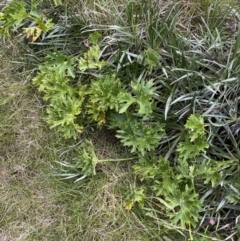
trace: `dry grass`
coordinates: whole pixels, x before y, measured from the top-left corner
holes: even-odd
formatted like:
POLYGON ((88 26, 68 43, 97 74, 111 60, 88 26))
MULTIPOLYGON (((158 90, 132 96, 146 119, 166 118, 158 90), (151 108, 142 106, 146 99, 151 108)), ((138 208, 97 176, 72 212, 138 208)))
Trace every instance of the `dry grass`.
POLYGON ((0 198, 1 208, 1 234, 3 240, 29 240, 29 237, 37 227, 47 228, 51 222, 52 217, 43 210, 48 210, 51 205, 49 198, 49 188, 43 186, 42 182, 46 181, 44 175, 44 170, 36 167, 44 167, 42 157, 47 148, 44 144, 45 138, 47 138, 47 133, 42 120, 41 113, 41 106, 33 93, 29 92, 24 76, 16 77, 14 67, 10 60, 15 57, 17 51, 12 43, 9 43, 1 49, 1 62, 4 67, 1 72, 0 87, 1 104, 0 107, 1 114, 0 121, 0 147, 1 157, 0 180, 1 186, 0 190, 1 194, 0 198))

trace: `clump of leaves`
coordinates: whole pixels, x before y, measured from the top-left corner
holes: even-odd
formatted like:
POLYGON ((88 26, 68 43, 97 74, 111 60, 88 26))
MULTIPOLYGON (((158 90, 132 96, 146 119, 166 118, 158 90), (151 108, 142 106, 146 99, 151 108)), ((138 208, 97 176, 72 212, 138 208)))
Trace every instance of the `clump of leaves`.
POLYGON ((79 97, 63 96, 65 97, 60 97, 53 99, 47 109, 47 114, 46 120, 52 129, 53 128, 57 127, 57 130, 63 134, 63 137, 68 138, 72 138, 76 139, 78 133, 81 133, 84 127, 81 125, 79 123, 78 117, 81 113, 82 104, 84 100, 84 97, 77 96, 79 97))
POLYGON ((110 110, 113 111, 118 112, 120 107, 120 102, 119 95, 124 92, 123 91, 123 87, 121 81, 114 75, 107 75, 98 78, 92 81, 90 85, 89 92, 88 105, 87 110, 88 108, 88 114, 90 115, 90 119, 97 122, 100 125, 106 123, 106 116, 110 110))
POLYGON ((3 13, 2 11, 0 17, 1 24, 0 31, 1 35, 5 35, 10 36, 10 32, 9 32, 12 27, 13 31, 16 31, 21 24, 23 20, 25 20, 29 15, 25 7, 25 3, 22 1, 12 1, 3 9, 3 13))
POLYGON ((188 131, 188 134, 187 134, 184 142, 180 142, 178 146, 177 150, 179 153, 179 157, 185 161, 185 160, 194 158, 200 154, 200 153, 205 151, 208 147, 208 143, 207 142, 205 133, 203 117, 198 115, 191 115, 188 120, 185 126, 185 127, 188 131))
POLYGON ((133 81, 131 82, 131 86, 132 94, 128 93, 122 93, 118 96, 120 100, 121 106, 119 113, 124 113, 128 110, 130 106, 135 105, 137 105, 137 113, 145 117, 149 117, 153 112, 155 105, 153 100, 152 97, 154 93, 155 89, 154 84, 152 80, 148 81, 143 81, 139 82, 137 81, 133 81))
MULTIPOLYGON (((58 131, 62 133, 64 138, 76 138, 78 133, 82 133, 83 128, 82 124, 80 124, 79 117, 82 112, 82 106, 85 99, 86 91, 86 87, 81 85, 75 86, 75 88, 69 84, 69 80, 65 74, 64 76, 61 72, 53 71, 51 65, 49 71, 46 71, 46 66, 44 63, 44 67, 40 67, 41 71, 33 80, 33 82, 37 87, 38 85, 39 91, 44 92, 43 99, 50 101, 47 110, 47 114, 46 120, 51 128, 57 128, 58 131)), ((59 68, 55 67, 54 70, 59 68)))
POLYGON ((89 43, 86 45, 91 44, 91 45, 88 50, 86 53, 85 52, 83 57, 80 57, 78 66, 80 71, 84 71, 94 69, 102 69, 106 64, 107 63, 103 60, 100 60, 101 55, 101 51, 100 47, 98 43, 99 39, 102 35, 98 32, 96 32, 89 35, 89 43))
POLYGON ((100 60, 101 54, 99 45, 94 45, 89 48, 88 52, 85 53, 84 56, 79 59, 79 64, 78 66, 81 71, 84 71, 94 69, 102 69, 103 66, 105 66, 105 62, 104 60, 100 60))
POLYGON ((232 165, 229 161, 226 165, 223 161, 219 163, 202 155, 204 151, 208 146, 204 124, 203 117, 197 114, 189 117, 185 125, 186 133, 186 141, 179 143, 177 149, 179 154, 175 158, 175 164, 174 164, 160 156, 152 155, 142 155, 138 163, 134 165, 134 173, 140 177, 141 181, 145 181, 148 183, 148 187, 154 191, 154 200, 157 200, 165 206, 167 214, 174 224, 179 225, 183 228, 197 227, 196 226, 200 218, 200 213, 203 207, 203 199, 200 198, 199 193, 200 186, 199 181, 207 186, 210 184, 213 188, 219 185, 222 181, 222 177, 221 172, 232 165))
POLYGON ((96 45, 91 47, 84 55, 84 59, 80 56, 76 57, 66 55, 58 52, 48 53, 43 62, 39 67, 39 72, 33 80, 33 82, 43 94, 43 99, 49 101, 49 104, 47 108, 47 115, 46 119, 51 128, 57 128, 58 131, 62 133, 64 138, 77 138, 78 133, 81 133, 84 128, 87 124, 87 119, 91 119, 92 121, 96 121, 100 124, 105 123, 105 115, 108 109, 117 109, 117 101, 113 100, 120 89, 121 83, 116 78, 115 85, 112 82, 114 78, 107 76, 103 76, 103 82, 100 77, 89 85, 88 83, 84 84, 81 83, 73 84, 77 70, 75 64, 78 57, 81 63, 77 68, 84 72, 85 70, 100 67, 99 62, 103 63, 103 61, 98 62, 99 52, 99 47, 96 43, 101 35, 97 33, 90 35, 91 43, 96 45), (83 68, 83 61, 88 68, 83 68), (89 114, 90 118, 87 117, 89 114))
POLYGON ((96 174, 96 166, 99 162, 99 161, 96 155, 93 145, 91 141, 86 140, 83 142, 75 148, 75 154, 71 163, 63 161, 58 161, 58 162, 62 167, 61 173, 55 174, 56 176, 60 176, 64 178, 65 179, 70 179, 75 178, 75 182, 77 182, 85 178, 96 174))
POLYGON ((42 33, 46 33, 50 31, 50 30, 54 25, 54 24, 51 19, 46 19, 45 15, 39 14, 36 10, 35 12, 36 5, 34 1, 32 1, 31 9, 30 13, 29 11, 28 13, 24 2, 22 1, 10 1, 6 7, 3 10, 0 15, 0 34, 5 36, 10 37, 10 31, 16 32, 14 31, 16 31, 21 27, 26 36, 26 37, 30 42, 34 42, 39 38, 42 33), (28 27, 22 27, 26 22, 28 22, 30 26, 28 27))
POLYGON ((133 206, 133 205, 137 204, 141 207, 143 207, 145 199, 146 199, 146 190, 142 187, 138 189, 134 189, 132 193, 125 199, 124 204, 123 204, 126 210, 131 210, 133 206))
POLYGON ((139 153, 144 156, 148 151, 154 150, 158 146, 159 140, 165 136, 165 123, 158 123, 144 120, 134 116, 129 116, 126 114, 116 114, 112 116, 112 120, 111 125, 117 129, 117 133, 116 137, 120 139, 124 146, 130 147, 132 153, 139 153))
POLYGON ((46 73, 47 74, 50 72, 56 73, 61 75, 63 76, 75 78, 75 58, 74 58, 71 56, 66 55, 62 54, 57 51, 52 52, 54 53, 49 53, 45 56, 44 61, 39 67, 39 69, 42 73, 46 73))

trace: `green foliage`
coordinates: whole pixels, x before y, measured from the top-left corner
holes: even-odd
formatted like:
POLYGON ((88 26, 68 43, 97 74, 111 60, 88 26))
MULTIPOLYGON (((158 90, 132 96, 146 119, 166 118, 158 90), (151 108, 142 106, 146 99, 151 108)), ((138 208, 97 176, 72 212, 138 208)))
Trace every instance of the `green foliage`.
POLYGON ((141 189, 136 189, 125 199, 124 204, 123 204, 126 210, 131 210, 134 204, 138 204, 141 208, 144 204, 144 202, 146 198, 146 192, 145 194, 146 190, 143 188, 139 188, 141 189))
POLYGON ((101 53, 99 45, 94 45, 89 48, 89 50, 84 55, 84 57, 80 57, 79 61, 79 65, 78 66, 81 71, 84 71, 94 69, 102 69, 105 65, 106 64, 104 60, 99 60, 101 56, 101 53))
POLYGON ((84 98, 79 96, 78 98, 74 97, 66 96, 62 97, 61 97, 54 99, 52 99, 51 104, 48 106, 47 111, 48 116, 46 117, 46 121, 47 121, 51 128, 53 128, 57 127, 57 130, 63 134, 63 137, 68 138, 72 138, 72 136, 75 140, 77 137, 77 133, 81 133, 83 128, 83 126, 79 125, 77 119, 81 112, 82 103, 84 99, 84 98))
POLYGON ((133 153, 135 152, 140 154, 145 155, 147 151, 153 150, 158 146, 159 140, 165 136, 165 123, 160 124, 158 123, 145 121, 133 116, 129 117, 128 115, 123 114, 117 115, 113 115, 111 125, 117 129, 117 133, 116 137, 120 139, 124 146, 128 146, 131 147, 131 152, 133 153))
POLYGON ((0 35, 4 35, 8 37, 10 37, 10 31, 15 31, 25 23, 30 21, 29 27, 22 27, 23 33, 25 33, 28 40, 32 42, 36 41, 38 39, 42 32, 46 33, 50 31, 54 24, 51 19, 46 19, 44 15, 40 14, 38 14, 35 10, 35 9, 37 5, 33 0, 31 6, 31 11, 28 13, 26 9, 25 3, 23 1, 19 1, 13 0, 15 1, 10 1, 0 14, 0 35), (36 26, 31 26, 34 25, 36 26))
POLYGON ((188 129, 189 134, 190 138, 190 141, 193 142, 199 137, 204 135, 205 134, 204 123, 203 117, 199 115, 191 115, 188 120, 186 124, 185 123, 185 128, 188 129))
POLYGON ((194 191, 193 187, 188 187, 187 184, 183 190, 177 189, 174 193, 167 196, 166 195, 166 200, 159 198, 159 201, 163 203, 170 212, 168 214, 174 224, 179 224, 180 222, 181 227, 184 228, 188 225, 192 226, 196 226, 197 223, 200 217, 199 212, 201 211, 202 207, 202 201, 199 200, 199 198, 198 194, 194 191))
POLYGON ((62 98, 67 95, 68 96, 73 96, 76 94, 76 90, 73 88, 68 84, 69 80, 65 75, 57 73, 58 72, 49 72, 51 71, 47 72, 40 73, 33 79, 33 83, 38 87, 39 91, 44 92, 44 94, 43 99, 46 100, 62 98))
POLYGON ((69 76, 73 78, 75 78, 75 72, 74 68, 75 60, 72 56, 67 56, 55 51, 54 53, 50 53, 45 57, 43 65, 42 63, 39 68, 41 72, 43 72, 47 74, 49 72, 54 72, 61 75, 65 76, 69 76))
POLYGON ((99 40, 102 36, 102 34, 98 32, 94 32, 93 34, 92 32, 89 36, 89 43, 96 45, 97 45, 99 40))
POLYGON ((98 162, 98 159, 94 150, 94 149, 93 145, 91 141, 85 140, 77 149, 77 153, 76 157, 74 157, 75 164, 75 168, 79 169, 84 175, 85 176, 97 175, 96 174, 96 166, 98 162))
POLYGON ((51 128, 57 128, 58 131, 62 133, 64 138, 72 138, 76 139, 78 133, 82 133, 83 127, 79 122, 79 117, 82 112, 82 106, 85 99, 86 91, 86 87, 79 85, 74 88, 68 84, 69 81, 66 76, 60 73, 53 71, 59 69, 56 64, 54 70, 50 64, 50 69, 48 72, 46 64, 40 67, 41 71, 33 80, 33 83, 38 87, 39 91, 44 92, 43 99, 50 101, 50 103, 47 109, 47 114, 46 120, 51 128))
POLYGON ((49 32, 54 25, 54 23, 52 23, 52 19, 48 19, 46 20, 44 16, 44 15, 41 14, 41 15, 36 16, 34 19, 34 20, 37 24, 38 28, 39 28, 45 33, 49 32))
POLYGON ((11 1, 4 9, 0 16, 0 24, 1 22, 0 33, 1 35, 5 34, 8 36, 10 35, 9 31, 11 27, 15 32, 20 25, 29 15, 26 10, 25 5, 26 4, 22 1, 11 1))
POLYGON ((145 59, 146 64, 150 66, 151 67, 157 67, 157 64, 160 58, 159 54, 157 54, 159 53, 150 48, 149 48, 145 50, 142 54, 145 59))
MULTIPOLYGON (((118 109, 118 102, 114 99, 118 94, 121 83, 116 79, 115 85, 112 82, 113 78, 109 76, 103 76, 104 80, 98 79, 98 81, 93 81, 91 85, 78 85, 73 86, 69 78, 75 78, 76 73, 75 66, 75 58, 56 52, 52 53, 48 53, 44 59, 44 61, 39 67, 40 73, 33 79, 33 83, 38 87, 39 91, 44 93, 43 99, 51 101, 47 109, 47 115, 46 119, 51 128, 57 128, 58 131, 62 133, 65 138, 76 138, 78 133, 82 132, 84 127, 82 122, 87 123, 87 120, 83 121, 83 115, 89 114, 91 120, 96 121, 101 124, 105 122, 105 113, 110 109, 118 109), (85 112, 85 100, 89 94, 87 109, 85 112)), ((90 68, 88 64, 90 60, 94 61, 93 65, 96 67, 101 62, 95 62, 100 50, 98 45, 94 45, 87 53, 83 55, 88 57, 87 66, 90 68)), ((96 33, 91 35, 92 42, 97 41, 100 36, 96 33)), ((80 61, 83 60, 80 56, 80 61)))
MULTIPOLYGON (((202 203, 199 199, 198 193, 195 191, 195 187, 191 181, 192 177, 191 175, 184 175, 184 179, 185 178, 190 181, 187 185, 183 181, 183 177, 182 170, 171 167, 169 162, 161 157, 159 158, 155 157, 151 158, 142 158, 140 164, 135 164, 134 169, 136 174, 141 176, 142 180, 150 181, 150 185, 155 194, 154 199, 160 201, 166 208, 169 216, 174 224, 181 224, 182 229, 187 227, 185 226, 196 226, 197 223, 200 217, 199 213, 202 208, 202 203)), ((191 170, 191 167, 188 167, 188 170, 191 170)))
POLYGON ((185 160, 190 159, 194 159, 200 152, 204 152, 204 151, 208 146, 207 141, 206 143, 205 137, 198 137, 194 142, 194 143, 187 139, 183 142, 179 143, 177 151, 180 153, 180 158, 184 159, 185 160))
POLYGON ((107 114, 109 110, 114 111, 118 111, 120 103, 119 104, 119 99, 118 97, 123 90, 122 89, 122 85, 120 81, 116 76, 112 75, 107 75, 92 81, 89 90, 89 96, 88 113, 90 114, 90 118, 94 121, 97 121, 99 125, 106 123, 106 114, 107 114))
POLYGON ((174 193, 177 189, 178 188, 178 184, 176 181, 175 174, 173 169, 170 165, 169 161, 168 161, 161 157, 151 156, 143 156, 145 157, 140 157, 140 160, 139 164, 135 164, 134 167, 134 172, 141 177, 141 181, 146 180, 146 181, 150 181, 153 191, 154 189, 155 194, 157 197, 162 196, 167 196, 174 193))
POLYGON ((131 105, 135 104, 139 106, 138 107, 137 113, 146 117, 148 117, 153 111, 155 106, 152 97, 154 93, 155 89, 154 84, 152 80, 148 81, 140 81, 142 82, 135 81, 131 82, 132 94, 128 93, 121 93, 119 96, 120 101, 121 105, 121 110, 120 108, 119 113, 123 113, 127 111, 131 105))
POLYGON ((200 183, 207 185, 211 184, 213 188, 219 185, 222 181, 223 176, 221 174, 234 163, 230 162, 226 163, 207 159, 205 156, 201 156, 201 152, 204 151, 207 145, 206 133, 202 116, 196 115, 191 115, 188 119, 185 127, 188 131, 186 137, 188 142, 180 142, 177 149, 179 154, 176 158, 177 165, 171 165, 169 161, 160 156, 160 157, 153 155, 142 155, 139 160, 139 163, 134 165, 134 171, 141 179, 141 181, 146 181, 148 185, 154 192, 154 199, 162 203, 166 208, 169 217, 175 225, 179 225, 180 224, 182 228, 191 227, 195 227, 199 220, 203 204, 203 200, 200 199, 198 192, 200 183), (200 138, 201 142, 198 141, 200 138))
POLYGON ((208 147, 209 146, 206 139, 204 127, 204 122, 202 117, 198 115, 191 115, 188 120, 185 126, 185 127, 188 131, 188 133, 186 137, 184 142, 180 142, 178 146, 177 150, 179 153, 179 157, 185 161, 185 160, 189 159, 193 159, 197 156, 202 152, 203 153, 208 147))
POLYGON ((58 162, 61 166, 62 170, 60 174, 55 174, 56 176, 60 176, 64 178, 65 179, 70 179, 74 178, 76 183, 77 182, 84 179, 84 178, 89 177, 96 174, 96 166, 99 161, 94 150, 94 148, 92 142, 88 140, 86 140, 83 142, 75 148, 75 154, 73 158, 71 163, 62 161, 58 161, 58 162))

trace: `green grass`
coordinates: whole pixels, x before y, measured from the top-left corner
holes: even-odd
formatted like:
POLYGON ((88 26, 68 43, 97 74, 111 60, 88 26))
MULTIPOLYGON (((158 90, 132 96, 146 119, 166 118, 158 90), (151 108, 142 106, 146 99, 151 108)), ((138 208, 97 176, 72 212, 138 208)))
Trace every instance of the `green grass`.
MULTIPOLYGON (((130 212, 124 208, 124 201, 140 186, 148 187, 149 182, 140 182, 133 173, 132 166, 135 162, 107 163, 97 164, 97 175, 90 177, 78 182, 60 178, 66 169, 58 163, 73 163, 75 147, 87 136, 82 135, 79 140, 62 140, 61 135, 48 127, 45 121, 45 103, 31 82, 39 64, 48 51, 58 50, 62 53, 75 56, 86 51, 85 44, 90 32, 98 31, 104 33, 100 45, 104 47, 104 56, 116 69, 119 77, 124 79, 127 85, 131 79, 153 79, 157 89, 154 97, 159 106, 154 114, 166 120, 168 129, 167 138, 158 144, 162 154, 173 166, 177 143, 174 138, 182 138, 182 125, 191 113, 202 113, 207 120, 208 140, 211 148, 207 153, 210 157, 218 160, 233 161, 234 165, 223 171, 223 182, 214 189, 210 186, 197 185, 205 204, 198 226, 192 233, 196 240, 231 240, 239 238, 238 229, 239 206, 237 201, 240 151, 238 136, 239 130, 239 83, 239 63, 240 31, 237 26, 239 18, 237 1, 194 0, 182 0, 173 5, 168 1, 117 1, 110 0, 82 1, 71 0, 61 1, 67 6, 68 12, 62 5, 54 8, 52 0, 42 2, 41 8, 57 22, 52 33, 36 43, 30 44, 23 41, 3 41, 0 51, 0 62, 2 67, 0 75, 0 212, 0 240, 81 240, 158 241, 186 240, 190 237, 188 231, 169 223, 161 203, 154 202, 154 193, 150 188, 144 208, 140 208, 136 204, 130 212), (141 63, 140 55, 146 49, 146 57, 152 54, 160 58, 159 63, 150 62, 151 68, 141 63), (223 196, 227 193, 233 196, 233 204, 227 203, 223 196), (208 220, 213 217, 217 224, 210 227, 208 220)), ((106 127, 97 131, 94 126, 90 126, 86 133, 93 143, 98 159, 128 158, 129 154, 128 149, 121 146, 113 131, 109 132, 106 127)), ((82 73, 77 73, 80 80, 82 73)), ((21 40, 21 30, 18 34, 21 40)))

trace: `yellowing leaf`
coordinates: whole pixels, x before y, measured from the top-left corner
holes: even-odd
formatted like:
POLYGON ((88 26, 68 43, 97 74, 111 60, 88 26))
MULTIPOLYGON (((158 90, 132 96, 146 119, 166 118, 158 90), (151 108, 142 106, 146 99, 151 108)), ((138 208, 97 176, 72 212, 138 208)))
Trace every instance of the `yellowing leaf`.
POLYGON ((88 51, 84 54, 84 59, 82 56, 79 60, 79 66, 78 66, 81 71, 85 71, 89 69, 89 70, 94 69, 102 69, 106 64, 107 63, 103 60, 99 60, 101 53, 99 45, 94 45, 90 47, 88 51))
POLYGON ((106 121, 105 112, 103 112, 99 115, 98 124, 101 125, 103 124, 106 123, 106 121))
POLYGON ((27 28, 23 28, 23 32, 27 34, 26 35, 27 39, 31 42, 35 42, 39 37, 41 35, 42 31, 39 27, 35 26, 33 27, 27 28))
POLYGON ((47 33, 54 25, 54 23, 52 23, 52 19, 45 20, 45 19, 44 15, 39 15, 38 17, 34 19, 38 26, 43 32, 47 33))
POLYGON ((129 202, 128 202, 124 204, 124 208, 127 210, 131 210, 134 204, 135 203, 131 201, 129 202))
POLYGON ((75 123, 73 124, 75 129, 78 133, 82 133, 83 128, 84 127, 79 125, 75 123))
POLYGON ((61 0, 53 0, 55 6, 58 6, 62 4, 61 0))

